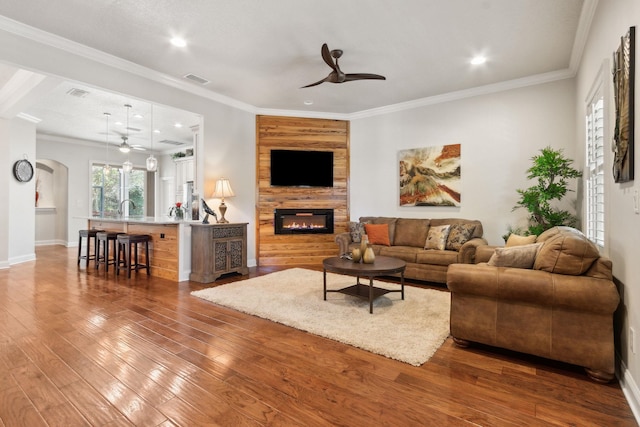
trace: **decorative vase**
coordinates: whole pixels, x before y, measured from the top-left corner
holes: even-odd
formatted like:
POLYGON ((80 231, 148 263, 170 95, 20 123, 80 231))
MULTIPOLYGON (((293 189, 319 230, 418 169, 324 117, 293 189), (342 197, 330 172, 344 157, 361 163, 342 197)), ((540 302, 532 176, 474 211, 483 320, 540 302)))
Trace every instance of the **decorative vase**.
POLYGON ((369 245, 365 251, 362 257, 363 263, 368 264, 373 264, 375 260, 375 254, 372 247, 369 245))
POLYGON ((359 263, 362 257, 362 253, 360 249, 358 248, 354 248, 352 251, 351 255, 352 257, 352 261, 356 263, 359 263))
POLYGON ((368 236, 366 235, 362 235, 361 240, 360 248, 360 252, 361 256, 363 256, 367 248, 368 244, 368 236))

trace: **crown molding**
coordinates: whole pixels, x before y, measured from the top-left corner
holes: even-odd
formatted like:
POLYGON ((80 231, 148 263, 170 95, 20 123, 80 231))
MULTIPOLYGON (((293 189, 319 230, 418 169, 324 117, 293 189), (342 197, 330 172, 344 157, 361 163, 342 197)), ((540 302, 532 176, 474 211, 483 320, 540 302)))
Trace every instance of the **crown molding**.
POLYGON ((356 112, 349 115, 349 119, 358 119, 397 112, 469 98, 478 96, 485 95, 537 85, 570 78, 574 78, 574 73, 568 69, 555 71, 502 82, 443 94, 419 99, 378 108, 356 112))
POLYGON ((569 69, 572 71, 574 76, 576 75, 579 67, 586 44, 591 26, 598 4, 598 0, 585 0, 582 8, 576 33, 569 65, 569 69))
POLYGON ((280 116, 289 117, 312 118, 323 119, 344 120, 348 120, 351 118, 351 114, 345 113, 323 112, 319 111, 297 110, 286 110, 276 109, 260 108, 256 110, 256 115, 280 116))
POLYGON ((171 87, 245 111, 252 113, 256 113, 256 107, 215 92, 197 87, 192 84, 121 58, 44 31, 5 17, 0 15, 0 29, 39 43, 50 46, 95 62, 123 71, 140 76, 164 85, 171 87))

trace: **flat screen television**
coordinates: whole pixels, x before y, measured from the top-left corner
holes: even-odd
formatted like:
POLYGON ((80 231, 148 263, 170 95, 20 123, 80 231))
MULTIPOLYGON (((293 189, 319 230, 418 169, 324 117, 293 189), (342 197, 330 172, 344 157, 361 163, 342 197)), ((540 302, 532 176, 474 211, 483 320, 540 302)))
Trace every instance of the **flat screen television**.
POLYGON ((276 150, 271 150, 271 171, 270 182, 272 186, 315 187, 333 187, 333 152, 329 151, 276 150))

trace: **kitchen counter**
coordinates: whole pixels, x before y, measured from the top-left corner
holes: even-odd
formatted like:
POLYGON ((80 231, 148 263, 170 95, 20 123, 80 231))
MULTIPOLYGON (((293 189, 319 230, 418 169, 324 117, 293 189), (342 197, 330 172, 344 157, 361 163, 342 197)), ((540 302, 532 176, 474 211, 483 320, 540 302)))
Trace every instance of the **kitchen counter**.
POLYGON ((132 234, 146 234, 151 236, 150 247, 150 275, 159 277, 178 282, 188 280, 191 270, 191 225, 200 221, 177 221, 168 217, 93 217, 85 217, 88 221, 88 228, 92 228, 132 234))

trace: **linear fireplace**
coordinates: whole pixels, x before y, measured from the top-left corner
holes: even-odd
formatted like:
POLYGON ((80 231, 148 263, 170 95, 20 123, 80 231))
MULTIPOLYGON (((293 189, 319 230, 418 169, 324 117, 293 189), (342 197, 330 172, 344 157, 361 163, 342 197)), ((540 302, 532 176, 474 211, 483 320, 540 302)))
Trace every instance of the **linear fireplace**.
POLYGON ((332 234, 334 230, 334 220, 333 209, 275 209, 274 216, 274 222, 275 234, 332 234))

